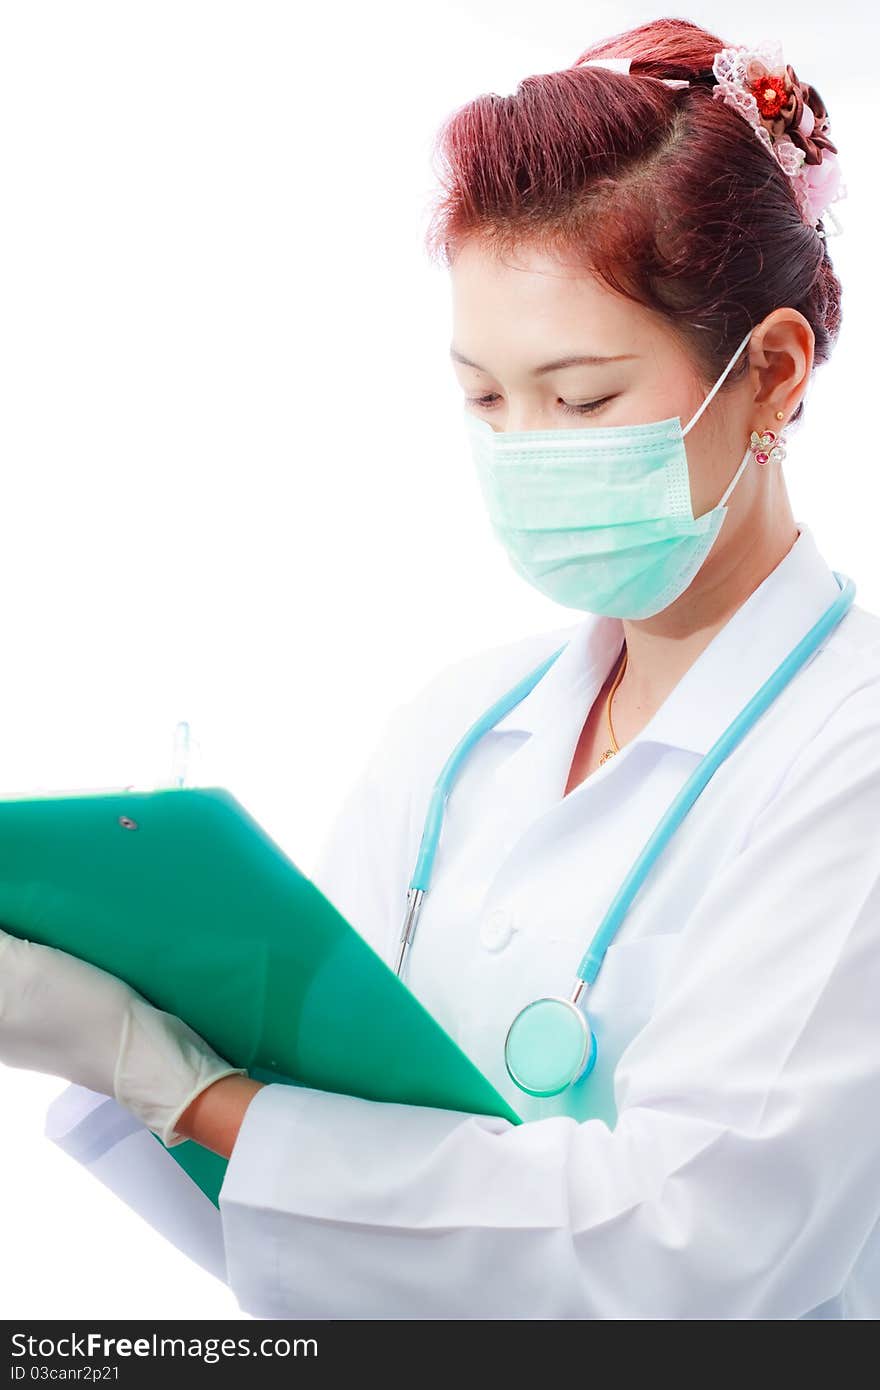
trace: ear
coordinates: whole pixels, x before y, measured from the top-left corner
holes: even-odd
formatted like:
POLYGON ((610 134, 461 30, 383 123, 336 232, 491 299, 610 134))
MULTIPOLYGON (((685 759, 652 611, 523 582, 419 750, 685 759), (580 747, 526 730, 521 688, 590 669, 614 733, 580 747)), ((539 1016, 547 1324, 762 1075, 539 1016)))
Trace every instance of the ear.
POLYGON ((793 415, 807 389, 813 367, 815 336, 809 323, 799 311, 788 307, 781 307, 771 312, 753 332, 748 349, 751 373, 755 382, 754 402, 759 411, 764 426, 777 429, 781 423, 776 421, 776 412, 782 410, 786 422, 793 415))

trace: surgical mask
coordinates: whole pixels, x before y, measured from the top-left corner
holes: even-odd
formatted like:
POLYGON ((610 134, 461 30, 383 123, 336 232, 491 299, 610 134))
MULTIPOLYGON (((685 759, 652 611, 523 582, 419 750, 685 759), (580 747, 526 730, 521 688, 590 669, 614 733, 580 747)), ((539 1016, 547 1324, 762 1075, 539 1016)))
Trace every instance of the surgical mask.
POLYGON ((505 548, 513 568, 535 588, 563 606, 633 620, 652 616, 671 604, 688 587, 708 555, 727 513, 726 501, 750 459, 750 447, 717 506, 698 517, 693 516, 685 437, 717 392, 749 340, 751 329, 684 430, 679 417, 638 425, 498 432, 485 420, 466 414, 466 423, 481 488, 494 533, 505 548))

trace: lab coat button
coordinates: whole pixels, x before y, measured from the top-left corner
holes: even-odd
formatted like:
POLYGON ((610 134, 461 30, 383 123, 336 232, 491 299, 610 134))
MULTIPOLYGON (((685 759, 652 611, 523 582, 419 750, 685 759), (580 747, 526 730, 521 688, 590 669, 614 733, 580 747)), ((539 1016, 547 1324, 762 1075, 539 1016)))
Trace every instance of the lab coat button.
POLYGON ((483 921, 480 928, 480 941, 484 948, 490 951, 500 951, 508 945, 512 937, 514 930, 511 913, 508 909, 499 907, 492 910, 483 921))

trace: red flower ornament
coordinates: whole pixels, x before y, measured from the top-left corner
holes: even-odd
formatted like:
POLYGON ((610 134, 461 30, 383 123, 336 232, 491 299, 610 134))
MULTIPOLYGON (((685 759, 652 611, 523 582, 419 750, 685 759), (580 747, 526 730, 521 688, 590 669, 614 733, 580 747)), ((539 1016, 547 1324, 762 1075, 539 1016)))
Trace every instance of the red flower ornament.
POLYGON ((762 75, 756 80, 748 83, 748 88, 755 97, 761 117, 773 120, 789 100, 789 92, 786 86, 786 77, 784 73, 762 75))

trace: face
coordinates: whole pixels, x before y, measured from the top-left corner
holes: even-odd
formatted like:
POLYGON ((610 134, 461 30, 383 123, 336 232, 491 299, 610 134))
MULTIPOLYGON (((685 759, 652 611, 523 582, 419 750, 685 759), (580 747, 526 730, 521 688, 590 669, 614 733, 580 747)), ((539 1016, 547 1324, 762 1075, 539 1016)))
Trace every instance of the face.
MULTIPOLYGON (((656 314, 613 291, 580 267, 569 267, 538 251, 520 249, 514 260, 503 263, 472 241, 461 247, 451 270, 453 298, 452 362, 465 398, 465 409, 502 431, 644 424, 679 416, 684 428, 714 383, 700 381, 692 358, 656 314), (565 363, 565 359, 588 356, 603 360, 565 363)), ((743 458, 754 417, 754 386, 747 377, 739 386, 721 388, 686 437, 694 515, 698 516, 715 506, 743 458)), ((748 483, 748 468, 728 501, 731 510, 748 483)))

